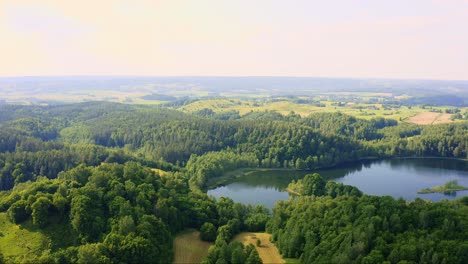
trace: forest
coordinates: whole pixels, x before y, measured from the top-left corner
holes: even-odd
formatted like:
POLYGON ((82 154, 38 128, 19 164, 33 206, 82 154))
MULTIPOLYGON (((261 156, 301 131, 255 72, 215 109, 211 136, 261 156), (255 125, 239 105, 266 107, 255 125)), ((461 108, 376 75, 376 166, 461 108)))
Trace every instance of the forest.
POLYGON ((47 237, 47 243, 27 254, 17 254, 2 242, 13 230, 0 230, 0 262, 12 263, 169 263, 173 260, 172 240, 177 233, 188 228, 200 230, 202 239, 213 242, 204 263, 262 263, 254 247, 244 245, 231 239, 241 231, 268 231, 283 257, 299 259, 302 263, 458 263, 468 263, 468 200, 464 198, 433 203, 419 199, 411 202, 384 197, 366 195, 354 187, 323 180, 318 174, 311 174, 290 186, 301 195, 277 203, 272 212, 262 206, 243 205, 228 198, 215 199, 206 194, 207 186, 228 172, 241 168, 280 168, 290 170, 314 170, 357 160, 408 157, 437 157, 468 159, 468 123, 463 121, 447 124, 423 126, 380 117, 365 120, 341 113, 313 113, 305 118, 293 112, 283 115, 272 111, 218 114, 206 112, 185 113, 167 106, 148 106, 101 102, 46 106, 27 106, 0 104, 0 210, 9 222, 27 230, 38 232, 47 237))

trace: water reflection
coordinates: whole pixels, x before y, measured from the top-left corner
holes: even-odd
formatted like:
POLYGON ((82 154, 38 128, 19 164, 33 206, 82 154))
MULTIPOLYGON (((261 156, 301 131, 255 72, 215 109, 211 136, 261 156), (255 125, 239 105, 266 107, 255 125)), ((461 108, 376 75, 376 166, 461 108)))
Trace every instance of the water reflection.
POLYGON ((227 196, 238 202, 257 204, 263 204, 271 208, 277 200, 287 199, 289 195, 284 190, 290 181, 302 178, 305 174, 316 172, 320 173, 325 179, 329 179, 358 187, 365 193, 373 195, 389 195, 395 198, 401 197, 407 200, 413 200, 418 197, 435 201, 443 199, 453 199, 457 197, 468 195, 468 191, 462 191, 446 194, 442 193, 418 194, 417 191, 424 188, 441 185, 450 180, 457 180, 462 186, 468 186, 468 162, 459 160, 437 159, 397 159, 399 160, 367 161, 346 164, 334 168, 315 171, 288 171, 282 170, 250 172, 240 177, 233 183, 208 191, 208 194, 218 197, 227 196))

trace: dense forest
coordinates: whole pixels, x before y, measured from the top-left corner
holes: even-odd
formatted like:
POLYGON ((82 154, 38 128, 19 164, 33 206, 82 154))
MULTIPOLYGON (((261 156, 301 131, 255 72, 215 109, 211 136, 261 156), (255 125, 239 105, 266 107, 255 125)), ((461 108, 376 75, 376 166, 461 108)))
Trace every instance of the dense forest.
POLYGON ((241 116, 237 113, 218 115, 203 112, 188 114, 163 106, 142 106, 100 102, 52 106, 28 106, 0 105, 0 211, 7 214, 9 221, 19 224, 31 222, 33 227, 48 234, 51 242, 44 251, 24 256, 3 253, 5 262, 66 263, 167 263, 172 261, 172 239, 176 233, 189 227, 201 230, 202 239, 215 242, 206 259, 205 263, 260 263, 256 248, 230 241, 240 231, 269 231, 283 256, 298 258, 304 263, 379 263, 383 262, 466 263, 468 204, 464 198, 456 201, 432 203, 419 200, 410 203, 388 197, 367 196, 353 187, 323 181, 318 175, 307 177, 294 186, 302 195, 298 198, 278 203, 272 212, 261 206, 242 205, 227 198, 216 200, 205 193, 207 183, 236 168, 277 168, 311 170, 356 160, 414 156, 429 156, 466 159, 468 154, 468 122, 459 122, 442 125, 420 126, 382 118, 363 120, 340 113, 316 113, 304 118, 296 114, 282 115, 272 112, 254 112, 241 116), (50 230, 60 230, 60 236, 50 230), (158 170, 168 172, 163 176, 158 170))
POLYGON ((433 203, 417 198, 414 202, 407 202, 402 199, 396 200, 388 196, 371 196, 365 195, 351 188, 330 182, 326 182, 317 174, 306 176, 300 183, 303 195, 296 200, 281 201, 277 203, 273 211, 273 218, 268 224, 267 230, 272 233, 277 245, 283 256, 299 258, 303 263, 468 263, 468 231, 466 227, 468 223, 468 197, 458 200, 433 203))
POLYGON ((161 177, 148 168, 131 161, 124 164, 106 163, 92 168, 82 164, 70 170, 59 173, 58 178, 51 180, 41 177, 34 182, 20 183, 10 192, 3 192, 0 201, 0 209, 6 212, 10 221, 20 224, 30 218, 33 225, 43 229, 52 226, 61 230, 67 236, 53 238, 51 248, 53 252, 44 252, 38 256, 23 256, 9 260, 15 262, 38 263, 169 263, 172 258, 172 236, 179 231, 189 227, 205 229, 210 226, 212 230, 205 231, 208 235, 203 238, 209 241, 216 239, 217 243, 228 241, 234 234, 243 230, 264 230, 270 213, 265 208, 248 206, 234 202, 229 199, 222 199, 217 202, 200 191, 190 191, 186 181, 177 174, 167 177, 161 177), (208 234, 214 230, 214 237, 208 234))

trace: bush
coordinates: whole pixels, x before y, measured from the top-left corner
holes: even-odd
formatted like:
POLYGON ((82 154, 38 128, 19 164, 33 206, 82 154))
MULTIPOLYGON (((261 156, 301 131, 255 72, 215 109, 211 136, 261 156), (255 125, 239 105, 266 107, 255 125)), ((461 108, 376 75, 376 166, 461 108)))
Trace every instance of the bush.
POLYGON ((207 222, 202 225, 200 230, 201 234, 200 233, 200 238, 205 241, 209 241, 212 242, 216 240, 217 233, 216 228, 212 223, 209 223, 207 222))

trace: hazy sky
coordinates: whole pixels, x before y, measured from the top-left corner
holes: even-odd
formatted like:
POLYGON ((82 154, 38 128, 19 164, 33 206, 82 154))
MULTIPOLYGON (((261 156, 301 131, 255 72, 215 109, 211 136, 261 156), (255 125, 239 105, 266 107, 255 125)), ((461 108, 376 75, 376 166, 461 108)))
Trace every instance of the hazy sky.
POLYGON ((147 0, 0 0, 0 76, 49 75, 248 75, 287 76, 352 77, 418 78, 437 79, 468 79, 468 0, 371 0, 367 1, 349 0, 334 1, 326 0, 315 1, 311 0, 186 0, 147 0))

